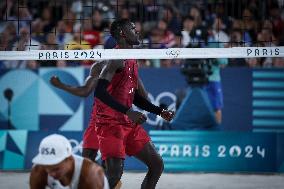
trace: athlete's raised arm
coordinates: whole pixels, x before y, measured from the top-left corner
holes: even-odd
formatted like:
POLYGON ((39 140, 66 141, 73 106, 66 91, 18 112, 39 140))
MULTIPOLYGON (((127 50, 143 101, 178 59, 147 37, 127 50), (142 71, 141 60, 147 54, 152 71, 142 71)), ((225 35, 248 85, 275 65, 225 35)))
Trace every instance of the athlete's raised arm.
POLYGON ((106 62, 99 62, 94 64, 93 64, 90 70, 90 74, 89 75, 86 79, 84 84, 81 86, 71 86, 66 84, 62 82, 61 81, 58 76, 52 76, 50 79, 50 83, 54 86, 67 92, 72 94, 76 96, 85 97, 89 96, 90 93, 95 89, 97 85, 98 77, 100 73, 103 66, 106 62))

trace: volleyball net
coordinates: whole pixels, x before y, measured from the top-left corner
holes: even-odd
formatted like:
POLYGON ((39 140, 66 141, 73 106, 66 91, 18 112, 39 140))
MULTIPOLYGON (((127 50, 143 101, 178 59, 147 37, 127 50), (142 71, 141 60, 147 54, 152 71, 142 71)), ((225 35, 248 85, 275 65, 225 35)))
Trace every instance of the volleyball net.
POLYGON ((101 60, 124 59, 193 59, 216 58, 249 58, 272 57, 284 57, 284 47, 280 46, 278 47, 245 47, 223 48, 180 48, 158 49, 101 49, 79 50, 42 50, 20 51, 0 51, 0 60, 101 60))

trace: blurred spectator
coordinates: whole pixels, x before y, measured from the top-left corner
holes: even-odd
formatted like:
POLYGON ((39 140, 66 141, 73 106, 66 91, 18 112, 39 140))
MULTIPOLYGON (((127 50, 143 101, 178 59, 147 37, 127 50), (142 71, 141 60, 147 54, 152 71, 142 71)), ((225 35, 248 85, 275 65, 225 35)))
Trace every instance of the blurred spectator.
MULTIPOLYGON (((17 40, 13 45, 13 46, 12 50, 17 51, 23 51, 34 50, 38 50, 41 48, 41 44, 37 41, 31 38, 31 36, 29 32, 29 29, 25 27, 22 27, 19 32, 19 36, 17 40)), ((31 65, 33 64, 28 62, 30 61, 20 60, 16 60, 14 61, 5 61, 4 63, 6 68, 30 68, 28 67, 34 68, 35 66, 31 65)))
POLYGON ((41 44, 37 41, 32 38, 31 37, 30 32, 29 34, 29 29, 26 27, 24 27, 20 29, 19 33, 19 37, 17 41, 13 46, 13 50, 21 51, 34 50, 39 50, 41 48, 41 44))
POLYGON ((194 21, 194 25, 195 27, 199 27, 203 26, 202 16, 199 9, 196 7, 191 7, 189 12, 189 16, 193 17, 194 21))
POLYGON ((231 21, 231 14, 228 9, 232 8, 228 6, 231 2, 223 2, 225 1, 218 3, 212 3, 208 5, 208 10, 205 10, 205 16, 204 18, 206 22, 210 25, 215 22, 213 21, 217 18, 221 19, 222 24, 223 22, 223 27, 220 29, 227 32, 228 26, 230 25, 231 21), (225 6, 225 5, 227 5, 226 9, 225 6))
POLYGON ((4 1, 1 1, 0 4, 0 14, 2 19, 5 20, 16 20, 16 8, 17 8, 14 0, 8 0, 4 1))
POLYGON ((166 20, 161 20, 158 22, 158 26, 157 28, 162 31, 162 36, 161 43, 163 43, 164 44, 166 48, 170 48, 174 46, 175 44, 175 36, 173 32, 168 29, 168 26, 166 20))
POLYGON ((6 26, 3 32, 1 33, 6 37, 8 37, 4 40, 7 40, 7 44, 8 43, 6 47, 7 49, 5 50, 12 50, 13 48, 13 46, 16 42, 17 38, 16 27, 14 23, 15 22, 8 22, 6 25, 6 26))
POLYGON ((259 58, 248 58, 247 61, 248 65, 250 68, 254 68, 261 67, 261 59, 259 58))
MULTIPOLYGON (((180 43, 180 41, 181 40, 177 39, 181 37, 176 37, 174 33, 170 30, 169 29, 168 25, 166 21, 167 20, 161 20, 158 22, 158 26, 157 28, 161 31, 161 35, 160 42, 161 43, 166 47, 164 48, 171 48, 176 47, 177 43, 180 43)), ((167 68, 174 67, 175 65, 175 61, 170 59, 167 60, 165 59, 161 60, 160 61, 160 67, 167 68)))
POLYGON ((273 28, 272 24, 269 20, 265 20, 263 23, 263 25, 260 32, 257 35, 257 41, 258 41, 264 46, 275 46, 279 43, 278 42, 276 38, 273 34, 273 28))
MULTIPOLYGON (((11 5, 11 0, 7 0, 5 3, 5 1, 1 1, 0 4, 0 20, 7 20, 7 18, 6 18, 8 13, 8 11, 9 13, 12 6, 11 5)), ((1 33, 5 25, 5 22, 0 22, 0 31, 1 33)))
POLYGON ((43 49, 46 50, 59 50, 59 47, 56 40, 56 36, 55 33, 48 33, 46 37, 45 42, 43 46, 43 49))
MULTIPOLYGON (((230 36, 230 47, 239 47, 243 45, 244 44, 242 40, 242 34, 241 30, 237 29, 236 29, 234 30, 233 30, 230 36)), ((231 58, 230 60, 229 58, 229 62, 228 65, 231 66, 239 66, 237 67, 243 66, 247 66, 247 64, 245 60, 246 59, 240 58, 231 58)))
POLYGON ((73 32, 73 28, 76 22, 76 17, 74 13, 70 11, 66 11, 68 12, 65 12, 62 20, 64 21, 65 25, 65 30, 67 33, 71 33, 73 32))
POLYGON ((149 31, 156 23, 159 18, 159 15, 160 7, 157 2, 157 0, 145 0, 141 1, 136 1, 136 3, 132 6, 134 6, 134 10, 132 7, 126 7, 129 8, 131 14, 131 18, 136 20, 137 21, 141 21, 143 24, 146 31, 149 31))
MULTIPOLYGON (((74 29, 73 39, 66 44, 65 46, 65 50, 82 50, 91 49, 91 44, 83 39, 83 34, 84 33, 80 32, 80 25, 76 25, 74 29)), ((93 63, 92 62, 88 60, 84 60, 80 61, 70 61, 68 62, 68 66, 81 66, 79 65, 89 66, 93 63)))
POLYGON ((277 68, 284 68, 284 58, 276 57, 277 58, 273 58, 273 66, 277 68))
POLYGON ((166 22, 168 30, 175 34, 179 33, 182 27, 181 22, 176 15, 176 13, 175 13, 173 8, 171 6, 167 6, 164 8, 163 15, 163 20, 166 22))
POLYGON ((190 43, 185 47, 194 48, 201 48, 206 47, 206 45, 208 38, 208 33, 207 28, 206 28, 202 26, 200 27, 194 28, 190 33, 190 43))
POLYGON ((93 30, 92 25, 92 21, 89 19, 87 19, 83 21, 83 39, 88 42, 88 43, 91 47, 92 48, 100 43, 100 32, 98 31, 93 30))
POLYGON ((41 43, 44 43, 45 41, 45 37, 46 37, 44 33, 43 32, 43 24, 40 18, 35 19, 33 22, 32 20, 31 27, 31 37, 37 41, 41 43))
MULTIPOLYGON (((284 19, 282 18, 281 17, 281 10, 278 5, 276 5, 270 9, 270 16, 271 16, 270 20, 272 21, 273 27, 273 33, 277 39, 282 41, 284 40, 284 34, 283 36, 284 28, 284 19)), ((281 8, 283 13, 283 9, 284 7, 281 8)), ((283 6, 283 2, 282 1, 282 5, 283 6)))
POLYGON ((81 32, 80 31, 80 27, 82 26, 78 25, 79 26, 75 27, 73 35, 73 39, 72 40, 67 42, 67 44, 66 44, 64 49, 67 50, 78 50, 91 49, 91 45, 89 44, 90 43, 84 40, 81 32))
MULTIPOLYGON (((161 48, 165 48, 166 47, 164 43, 162 42, 163 36, 163 31, 161 29, 155 28, 151 31, 151 33, 149 39, 149 44, 148 48, 157 49, 161 48)), ((158 59, 153 59, 155 60, 150 60, 151 64, 152 67, 156 67, 159 68, 160 66, 160 60, 158 59)))
POLYGON ((32 20, 33 19, 31 14, 26 4, 25 5, 21 5, 21 8, 18 9, 18 14, 19 24, 20 28, 25 27, 29 27, 30 20, 31 22, 32 20))
POLYGON ((56 63, 56 67, 62 68, 67 67, 67 64, 65 60, 58 60, 56 63))
POLYGON ((176 34, 175 37, 175 45, 172 47, 177 48, 182 48, 182 34, 180 33, 178 34, 176 34))
POLYGON ((67 29, 66 24, 63 20, 59 20, 61 21, 58 21, 56 28, 56 43, 58 44, 59 48, 60 49, 64 49, 65 44, 67 44, 67 42, 71 41, 73 37, 72 34, 67 32, 67 29))
POLYGON ((93 28, 95 31, 102 32, 109 27, 109 22, 103 19, 101 11, 100 11, 96 9, 95 9, 92 16, 92 20, 93 28))
POLYGON ((216 17, 212 26, 212 32, 215 42, 219 42, 223 43, 223 46, 228 46, 228 44, 229 40, 230 40, 228 35, 226 34, 224 30, 226 27, 223 23, 222 19, 218 17, 216 17))
POLYGON ((120 17, 120 18, 125 19, 130 19, 130 15, 128 9, 127 8, 123 8, 122 10, 121 8, 120 17))
POLYGON ((9 38, 9 34, 6 32, 2 32, 0 36, 0 50, 3 51, 8 49, 9 38))
POLYGON ((31 60, 27 61, 27 63, 26 68, 31 69, 37 69, 39 66, 38 62, 35 60, 31 60))
POLYGON ((194 18, 192 16, 188 16, 184 18, 183 23, 183 30, 181 31, 182 37, 182 47, 187 47, 191 41, 190 33, 193 31, 194 27, 194 18))
POLYGON ((76 14, 77 14, 77 17, 80 17, 80 14, 83 10, 83 2, 79 0, 74 0, 71 6, 71 11, 76 14))
POLYGON ((239 29, 234 29, 231 34, 230 37, 230 45, 233 47, 238 47, 243 46, 244 42, 243 44, 243 38, 242 31, 239 29))
POLYGON ((253 14, 251 10, 247 8, 248 9, 244 9, 242 16, 242 22, 243 28, 240 29, 243 29, 244 35, 243 33, 244 38, 244 42, 246 42, 249 46, 254 42, 252 41, 256 41, 257 27, 257 22, 256 22, 253 14))
POLYGON ((99 35, 99 39, 100 43, 98 43, 95 47, 94 45, 93 49, 104 49, 105 37, 105 35, 102 31, 99 35))
POLYGON ((51 31, 55 26, 55 20, 53 20, 53 18, 50 7, 45 7, 42 12, 41 16, 41 20, 43 25, 43 32, 47 33, 51 31))
POLYGON ((165 48, 166 46, 167 45, 163 43, 163 30, 162 30, 158 28, 153 28, 153 29, 150 34, 149 39, 149 44, 148 48, 159 49, 157 48, 161 49, 159 48, 165 48))

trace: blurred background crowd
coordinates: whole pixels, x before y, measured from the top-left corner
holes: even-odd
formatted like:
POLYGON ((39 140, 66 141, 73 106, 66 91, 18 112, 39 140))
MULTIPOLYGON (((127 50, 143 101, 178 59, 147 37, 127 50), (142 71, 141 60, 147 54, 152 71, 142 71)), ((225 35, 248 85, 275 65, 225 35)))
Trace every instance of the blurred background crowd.
MULTIPOLYGON (((134 22, 141 37, 141 44, 138 48, 166 48, 179 47, 186 48, 252 46, 284 46, 284 0, 167 0, 43 0, 3 0, 0 4, 0 51, 7 51, 16 50, 20 51, 29 50, 65 50, 102 48, 109 37, 109 30, 111 22, 117 18, 127 18, 134 22)), ((79 66, 90 66, 93 62, 87 60, 78 62, 60 60, 56 61, 0 61, 0 68, 28 68, 35 69, 39 67, 54 66, 60 67, 79 66)), ((249 59, 228 59, 228 66, 266 67, 284 67, 284 58, 251 58, 249 59)), ((141 60, 140 65, 144 67, 179 67, 183 60, 141 60)))

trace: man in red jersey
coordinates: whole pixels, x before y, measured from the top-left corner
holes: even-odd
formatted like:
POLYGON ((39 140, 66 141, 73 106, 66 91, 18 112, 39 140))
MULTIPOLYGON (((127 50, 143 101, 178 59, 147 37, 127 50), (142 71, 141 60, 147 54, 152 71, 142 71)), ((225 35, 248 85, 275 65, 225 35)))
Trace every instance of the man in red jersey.
MULTIPOLYGON (((80 86, 71 86, 64 83, 59 79, 59 77, 55 75, 50 78, 50 83, 54 86, 58 88, 76 96, 82 97, 86 97, 90 95, 94 90, 96 88, 97 84, 98 77, 103 67, 107 62, 103 61, 104 62, 97 62, 95 63, 91 66, 89 75, 85 80, 84 84, 80 86)), ((93 108, 87 129, 85 131, 83 137, 83 149, 82 156, 88 158, 94 162, 96 162, 97 153, 99 148, 99 145, 96 133, 95 122, 95 114, 96 112, 93 105, 93 108)), ((139 86, 140 91, 139 92, 142 96, 147 97, 147 93, 144 88, 142 81, 139 80, 139 86)))
MULTIPOLYGON (((163 171, 163 163, 162 159, 155 149, 146 131, 139 125, 146 121, 146 116, 140 112, 131 110, 133 104, 146 111, 159 115, 168 121, 172 120, 174 114, 170 111, 162 109, 154 105, 146 98, 139 93, 140 88, 139 85, 138 66, 136 60, 132 59, 130 60, 115 60, 105 65, 100 75, 96 89, 95 107, 96 113, 95 123, 97 128, 97 134, 99 141, 99 145, 103 160, 105 160, 106 168, 106 174, 109 180, 110 188, 114 188, 121 178, 123 171, 124 160, 126 155, 133 156, 142 161, 148 168, 147 174, 141 186, 142 189, 154 189, 163 171)), ((117 48, 129 49, 134 45, 139 45, 138 36, 134 24, 126 19, 121 19, 113 22, 111 26, 111 34, 117 42, 117 48)))

